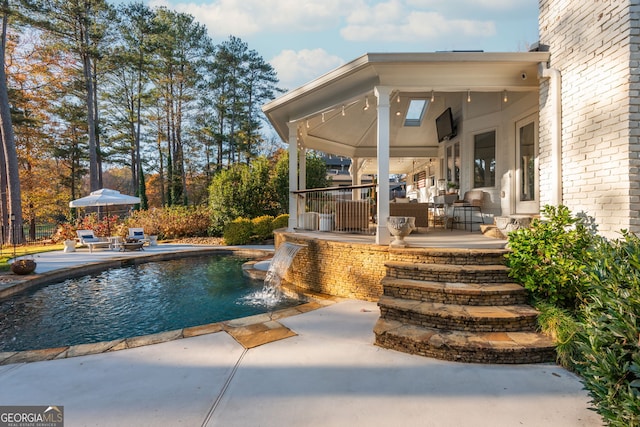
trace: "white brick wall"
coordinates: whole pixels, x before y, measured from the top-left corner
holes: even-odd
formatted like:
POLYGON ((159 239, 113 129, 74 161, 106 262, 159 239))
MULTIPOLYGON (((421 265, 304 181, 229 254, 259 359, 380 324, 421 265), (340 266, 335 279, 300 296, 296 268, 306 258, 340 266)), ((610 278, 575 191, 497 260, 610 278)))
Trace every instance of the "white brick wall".
MULTIPOLYGON (((640 232, 640 128, 639 124, 640 114, 640 45, 640 7, 627 0, 540 0, 539 24, 541 44, 548 46, 551 53, 550 66, 561 71, 562 101, 562 135, 563 203, 574 212, 583 211, 594 217, 605 235, 614 236, 622 228, 640 232)), ((540 148, 541 204, 549 203, 555 183, 549 182, 552 155, 550 125, 552 120, 548 96, 549 82, 542 82, 540 96, 540 148)))

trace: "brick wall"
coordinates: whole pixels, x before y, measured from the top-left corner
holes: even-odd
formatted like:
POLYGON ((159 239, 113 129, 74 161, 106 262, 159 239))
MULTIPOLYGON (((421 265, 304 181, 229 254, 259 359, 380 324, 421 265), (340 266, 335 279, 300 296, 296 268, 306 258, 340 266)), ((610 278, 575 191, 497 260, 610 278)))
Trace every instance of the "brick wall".
MULTIPOLYGON (((584 211, 595 218, 603 234, 612 235, 622 228, 640 232, 640 195, 639 160, 640 145, 638 120, 640 116, 639 100, 640 82, 638 70, 640 57, 638 47, 640 6, 631 6, 629 0, 541 0, 539 23, 541 45, 548 45, 551 53, 550 67, 560 70, 562 90, 562 133, 563 203, 574 212, 584 211)), ((543 82, 540 93, 540 181, 541 204, 549 203, 554 183, 549 180, 552 163, 550 123, 556 118, 551 117, 550 98, 548 82, 543 82)))

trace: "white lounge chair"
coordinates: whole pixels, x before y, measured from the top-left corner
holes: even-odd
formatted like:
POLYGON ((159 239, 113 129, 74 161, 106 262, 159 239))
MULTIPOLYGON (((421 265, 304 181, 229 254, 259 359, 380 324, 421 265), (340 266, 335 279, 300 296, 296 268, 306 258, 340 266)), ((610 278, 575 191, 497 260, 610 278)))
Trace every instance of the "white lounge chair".
POLYGON ((78 239, 80 244, 88 246, 92 253, 94 247, 104 247, 111 248, 111 243, 107 240, 95 236, 93 230, 77 230, 78 239))
POLYGON ((142 228, 129 228, 128 231, 129 233, 126 240, 129 242, 135 241, 144 243, 148 244, 150 241, 144 233, 144 229, 142 228))

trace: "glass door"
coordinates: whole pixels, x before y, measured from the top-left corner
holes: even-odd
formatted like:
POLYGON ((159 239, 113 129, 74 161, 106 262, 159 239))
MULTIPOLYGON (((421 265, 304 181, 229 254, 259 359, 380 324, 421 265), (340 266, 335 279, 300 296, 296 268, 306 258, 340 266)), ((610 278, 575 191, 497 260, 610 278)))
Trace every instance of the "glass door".
POLYGON ((451 144, 446 147, 446 176, 447 182, 453 185, 455 184, 456 186, 460 184, 460 144, 457 140, 455 143, 451 144))
POLYGON ((537 122, 535 116, 531 116, 516 123, 516 213, 521 214, 526 214, 539 213, 539 186, 538 163, 538 133, 537 122))

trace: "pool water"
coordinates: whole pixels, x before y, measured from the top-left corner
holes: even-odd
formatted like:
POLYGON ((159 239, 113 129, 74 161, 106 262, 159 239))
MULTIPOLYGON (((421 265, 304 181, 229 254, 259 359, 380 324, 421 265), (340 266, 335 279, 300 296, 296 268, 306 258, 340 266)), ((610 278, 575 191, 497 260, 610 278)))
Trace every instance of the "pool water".
POLYGON ((283 298, 276 306, 269 302, 262 302, 253 296, 261 294, 263 283, 242 276, 242 265, 247 259, 231 255, 200 256, 168 261, 148 263, 107 270, 96 274, 67 280, 14 296, 0 302, 0 351, 16 351, 92 343, 161 332, 233 319, 297 305, 297 300, 283 298))

